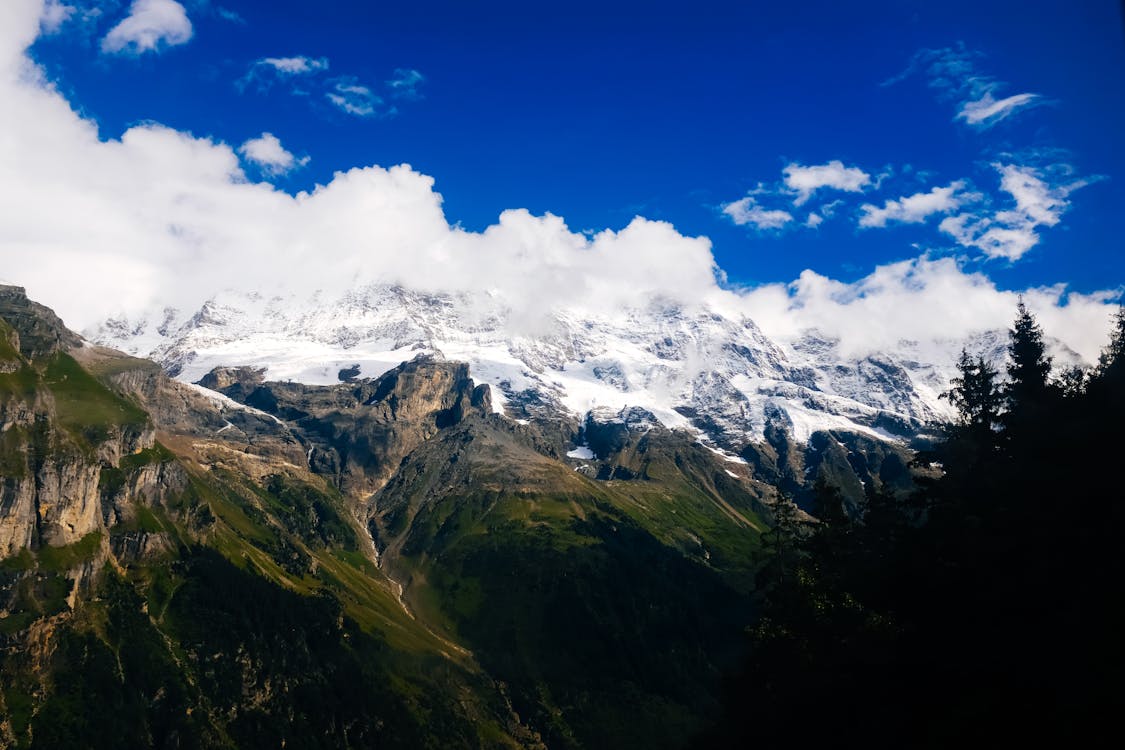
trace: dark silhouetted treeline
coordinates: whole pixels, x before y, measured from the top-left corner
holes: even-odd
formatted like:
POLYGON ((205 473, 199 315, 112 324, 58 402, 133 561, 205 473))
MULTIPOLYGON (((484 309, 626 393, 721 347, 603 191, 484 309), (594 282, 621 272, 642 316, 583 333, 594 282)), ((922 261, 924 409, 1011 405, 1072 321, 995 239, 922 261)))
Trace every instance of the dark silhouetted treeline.
POLYGON ((1095 745, 1112 743, 1125 712, 1125 539, 1125 453, 1120 433, 1125 423, 1125 311, 1118 311, 1110 343, 1092 371, 1071 369, 1054 376, 1038 324, 1021 302, 1010 336, 1005 375, 981 358, 963 354, 949 397, 961 416, 937 448, 918 456, 918 489, 907 499, 871 492, 861 521, 849 520, 833 487, 818 486, 816 512, 821 521, 801 531, 794 522, 770 539, 759 582, 762 590, 759 615, 748 631, 752 654, 742 673, 730 683, 726 717, 699 747, 802 747, 821 742, 833 746, 955 747, 977 742, 1073 745, 1079 736, 1101 738, 1095 745))

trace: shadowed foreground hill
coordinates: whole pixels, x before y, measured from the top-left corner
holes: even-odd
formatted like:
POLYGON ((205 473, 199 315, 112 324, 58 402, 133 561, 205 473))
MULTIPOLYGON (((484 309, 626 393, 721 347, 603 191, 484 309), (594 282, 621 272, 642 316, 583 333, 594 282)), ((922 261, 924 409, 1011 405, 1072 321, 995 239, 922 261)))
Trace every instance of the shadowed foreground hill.
POLYGON ((1125 566, 1120 548, 1125 530, 1125 494, 1115 468, 1121 461, 1120 429, 1125 420, 1125 310, 1119 312, 1114 336, 1092 372, 1066 371, 1054 379, 1038 325, 1021 304, 1010 338, 1005 379, 982 357, 964 356, 950 395, 962 416, 935 450, 919 454, 917 463, 942 470, 923 482, 905 503, 878 493, 869 500, 862 523, 854 523, 844 512, 843 498, 830 487, 820 488, 817 512, 825 522, 800 538, 782 523, 769 536, 770 561, 759 574, 762 608, 750 631, 751 654, 739 679, 731 680, 726 721, 697 745, 702 748, 764 746, 948 747, 982 742, 1003 746, 1069 745, 1079 735, 1109 745, 1125 708, 1125 566))

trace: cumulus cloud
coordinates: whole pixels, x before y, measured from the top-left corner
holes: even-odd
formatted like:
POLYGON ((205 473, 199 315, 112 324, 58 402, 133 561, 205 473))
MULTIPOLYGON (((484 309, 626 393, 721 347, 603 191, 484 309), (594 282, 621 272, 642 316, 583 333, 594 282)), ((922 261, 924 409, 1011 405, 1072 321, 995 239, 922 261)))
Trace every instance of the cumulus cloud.
POLYGON ((981 250, 987 257, 1006 259, 1012 261, 1018 260, 1039 242, 1038 228, 1055 226, 1070 205, 1069 194, 1088 184, 1089 180, 1078 180, 1065 184, 1049 184, 1041 171, 1031 166, 997 163, 992 166, 1000 173, 1000 189, 1011 197, 1013 206, 994 213, 963 213, 945 218, 939 226, 940 230, 949 235, 962 246, 981 250))
POLYGON ((747 196, 736 201, 722 205, 722 211, 737 225, 743 226, 748 225, 760 230, 780 229, 793 220, 792 214, 782 210, 768 210, 761 207, 752 196, 747 196))
POLYGON ((890 85, 917 74, 927 77, 930 86, 943 99, 955 102, 957 107, 955 118, 977 129, 987 129, 1019 111, 1045 102, 1039 94, 1020 93, 997 100, 993 95, 1008 85, 979 71, 976 62, 984 56, 959 44, 955 47, 936 49, 924 49, 916 53, 906 71, 884 83, 890 85))
POLYGON ((833 160, 823 165, 802 165, 793 162, 783 169, 784 183, 788 189, 796 194, 793 205, 802 206, 818 189, 827 188, 847 192, 862 192, 865 187, 870 184, 870 176, 858 167, 847 167, 839 160, 833 160))
POLYGON ((281 176, 307 164, 311 160, 307 156, 298 158, 283 147, 279 139, 269 132, 264 132, 259 137, 248 140, 240 146, 239 151, 245 159, 255 164, 264 173, 271 176, 281 176))
MULTIPOLYGON (((849 352, 894 345, 903 338, 948 337, 1011 323, 1015 294, 997 290, 983 275, 966 273, 952 259, 922 259, 880 268, 860 282, 845 284, 808 271, 795 282, 742 291, 722 288, 708 239, 681 235, 670 224, 637 218, 621 229, 586 233, 572 231, 561 217, 508 209, 484 231, 469 231, 446 220, 433 179, 405 165, 359 167, 338 173, 327 184, 292 195, 266 182, 249 181, 232 146, 151 123, 131 127, 118 139, 104 138, 95 122, 80 115, 24 54, 39 32, 42 1, 6 0, 0 3, 0 98, 5 106, 0 135, 0 275, 56 309, 68 324, 81 330, 113 316, 137 316, 169 306, 191 312, 222 288, 273 294, 338 296, 366 283, 398 283, 421 290, 496 296, 512 308, 514 320, 532 321, 550 311, 575 306, 606 313, 667 299, 686 305, 705 303, 754 318, 768 333, 786 341, 813 327, 834 335, 849 352)), ((1109 327, 1109 309, 1102 298, 1065 295, 1059 290, 1025 292, 1047 331, 1089 358, 1095 357, 1109 327)), ((1059 211, 1032 182, 1011 178, 1013 212, 1059 211)))
POLYGON ((840 352, 855 357, 882 350, 901 349, 904 342, 913 342, 936 362, 955 353, 963 341, 987 332, 1006 329, 1011 326, 1017 301, 1021 295, 1042 324, 1046 334, 1059 339, 1088 362, 1094 362, 1107 339, 1112 306, 1107 304, 1118 292, 1105 292, 1088 295, 1068 293, 1062 286, 1024 290, 1020 292, 999 290, 984 274, 966 272, 953 258, 934 259, 923 257, 877 267, 871 274, 850 284, 834 280, 808 270, 790 284, 766 285, 743 296, 746 311, 766 333, 783 342, 794 342, 811 329, 837 340, 840 352))
POLYGON ((192 38, 193 28, 183 5, 173 0, 133 0, 128 15, 112 28, 102 40, 101 48, 104 53, 138 55, 146 52, 157 51, 165 47, 184 44, 192 38))
POLYGON ((74 6, 64 4, 61 0, 46 0, 40 19, 40 23, 43 34, 56 34, 66 22, 74 16, 77 10, 74 6))
POLYGON ((921 223, 934 214, 953 211, 965 203, 981 197, 963 192, 967 183, 963 181, 956 181, 944 187, 936 186, 927 192, 920 192, 894 200, 887 200, 881 208, 871 204, 865 204, 861 206, 862 215, 858 225, 865 228, 884 227, 890 222, 905 223, 921 223))

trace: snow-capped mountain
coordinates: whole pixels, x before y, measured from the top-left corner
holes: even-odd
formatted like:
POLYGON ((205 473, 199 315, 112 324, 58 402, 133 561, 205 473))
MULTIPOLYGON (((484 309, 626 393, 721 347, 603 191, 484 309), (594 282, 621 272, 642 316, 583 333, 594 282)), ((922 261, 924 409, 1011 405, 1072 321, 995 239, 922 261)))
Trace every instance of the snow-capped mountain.
POLYGON ((854 357, 843 357, 836 342, 811 331, 789 344, 770 340, 752 320, 700 306, 690 307, 654 299, 647 307, 606 314, 580 310, 559 310, 539 320, 521 320, 496 296, 436 295, 376 284, 333 299, 323 295, 308 299, 224 292, 191 313, 168 309, 138 320, 111 320, 86 333, 89 340, 160 361, 176 378, 193 383, 217 365, 264 367, 266 378, 311 383, 337 383, 343 370, 370 378, 422 353, 470 363, 473 379, 491 385, 495 408, 517 419, 537 419, 561 412, 580 419, 590 412, 642 407, 667 426, 699 429, 704 439, 733 450, 764 437, 768 424, 783 428, 799 443, 821 429, 852 431, 888 439, 909 435, 949 414, 949 404, 939 399, 953 372, 953 360, 962 343, 903 342, 897 351, 854 357))

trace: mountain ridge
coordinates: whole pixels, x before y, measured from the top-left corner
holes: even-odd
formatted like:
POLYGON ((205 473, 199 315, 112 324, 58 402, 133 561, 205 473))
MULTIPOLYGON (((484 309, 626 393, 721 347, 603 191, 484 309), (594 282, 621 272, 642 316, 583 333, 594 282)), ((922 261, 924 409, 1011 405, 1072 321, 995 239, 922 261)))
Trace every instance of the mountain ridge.
MULTIPOLYGON (((644 407, 666 426, 695 428, 726 450, 737 452, 748 442, 764 440, 768 426, 787 430, 795 441, 805 443, 817 430, 848 430, 883 439, 905 441, 951 416, 950 406, 938 397, 947 386, 961 342, 940 342, 938 362, 917 342, 903 342, 901 351, 846 357, 837 342, 809 331, 793 344, 782 345, 769 338, 748 318, 709 308, 655 300, 648 306, 614 316, 579 310, 558 310, 535 321, 517 320, 499 297, 422 293, 391 285, 373 285, 333 299, 302 299, 224 292, 190 315, 169 309, 141 319, 108 321, 85 334, 93 341, 155 359, 176 377, 193 382, 215 367, 243 365, 267 369, 271 379, 324 384, 337 382, 340 371, 354 366, 369 378, 421 353, 468 362, 474 381, 491 386, 494 406, 516 420, 563 415, 580 420, 593 408, 644 407)), ((985 336, 977 344, 993 352, 1000 337, 985 336)))

